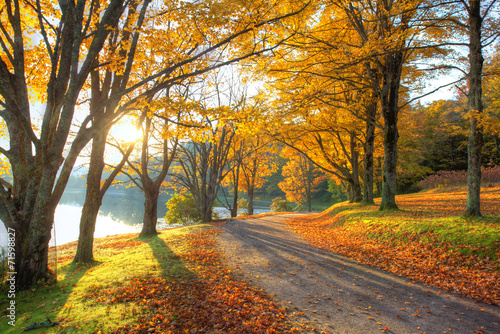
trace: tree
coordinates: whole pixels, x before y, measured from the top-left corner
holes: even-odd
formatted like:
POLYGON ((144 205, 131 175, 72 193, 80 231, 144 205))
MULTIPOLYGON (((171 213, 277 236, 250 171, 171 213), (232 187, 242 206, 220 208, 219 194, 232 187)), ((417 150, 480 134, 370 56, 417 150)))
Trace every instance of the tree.
POLYGON ((6 156, 12 169, 13 182, 3 182, 1 187, 0 216, 6 227, 16 231, 15 261, 16 283, 17 288, 26 288, 49 275, 47 264, 48 245, 55 209, 63 192, 73 166, 79 153, 92 137, 101 130, 98 125, 90 124, 91 116, 87 116, 68 150, 67 144, 79 94, 92 70, 99 53, 111 31, 108 27, 115 27, 127 7, 124 0, 110 0, 105 9, 87 5, 86 1, 61 1, 58 6, 49 2, 38 3, 33 7, 24 5, 18 0, 6 2, 0 14, 1 26, 0 92, 2 98, 0 116, 8 127, 9 149, 1 148, 1 153, 6 156), (42 123, 37 127, 31 110, 37 98, 44 101, 42 123), (41 38, 40 43, 33 43, 31 31, 39 31, 41 38))
MULTIPOLYGON (((16 230, 16 286, 24 289, 49 275, 47 264, 48 246, 55 210, 79 153, 87 144, 107 123, 93 123, 93 111, 84 115, 81 125, 74 138, 70 137, 77 104, 90 74, 97 66, 107 66, 97 61, 106 41, 120 22, 126 22, 131 2, 123 0, 94 0, 60 1, 57 5, 49 0, 23 4, 20 0, 7 1, 0 13, 1 31, 0 87, 1 103, 0 117, 5 121, 8 131, 9 148, 1 147, 0 152, 8 158, 14 181, 2 180, 0 190, 0 217, 6 227, 16 230), (38 127, 31 110, 36 101, 44 101, 40 106, 42 118, 38 127), (36 41, 32 36, 42 36, 36 41)), ((193 3, 164 2, 167 8, 156 6, 155 17, 170 17, 179 14, 178 22, 185 21, 199 23, 204 20, 211 21, 213 29, 202 30, 194 36, 185 33, 172 35, 167 25, 150 26, 150 37, 177 36, 170 45, 181 46, 184 52, 173 52, 174 57, 167 62, 158 63, 151 75, 141 78, 102 101, 100 108, 114 104, 118 106, 109 122, 118 118, 155 94, 183 78, 195 76, 254 55, 269 51, 276 47, 264 34, 245 37, 250 33, 298 13, 304 8, 303 4, 252 3, 233 1, 222 8, 219 3, 207 7, 205 2, 193 3), (213 16, 214 6, 225 11, 223 16, 213 16), (153 81, 155 84, 139 92, 138 89, 153 81), (126 95, 128 100, 121 102, 126 95)), ((124 43, 128 56, 133 54, 128 47, 134 43, 124 43)), ((112 65, 123 60, 119 57, 112 65)), ((173 40, 165 37, 164 42, 173 40)), ((149 1, 140 1, 144 5, 149 1)), ((198 27, 207 26, 192 24, 198 27)))
MULTIPOLYGON (((496 1, 495 0, 489 1, 484 6, 482 11, 481 1, 473 0, 469 0, 468 3, 462 0, 461 2, 466 9, 468 14, 469 52, 469 58, 470 68, 468 76, 469 86, 468 98, 469 96, 470 128, 468 146, 468 170, 466 216, 481 216, 480 205, 481 171, 481 154, 483 143, 483 126, 480 120, 483 110, 482 80, 484 59, 482 53, 483 47, 483 43, 488 43, 495 39, 499 35, 498 30, 491 35, 486 36, 486 40, 482 40, 483 23, 493 7, 496 1)), ((495 25, 497 29, 499 25, 495 25)))
POLYGON ((272 133, 273 138, 297 151, 305 156, 318 167, 331 175, 347 183, 349 188, 349 200, 353 202, 361 202, 362 198, 359 176, 360 166, 360 151, 362 124, 359 118, 354 116, 339 103, 337 107, 326 104, 318 105, 313 109, 307 104, 307 111, 297 118, 297 113, 290 113, 278 114, 277 118, 284 122, 279 129, 272 133))
MULTIPOLYGON (((147 106, 142 112, 145 119, 139 160, 134 162, 127 158, 127 168, 121 172, 129 176, 131 180, 144 194, 145 199, 144 204, 143 225, 139 236, 149 236, 157 234, 156 226, 158 218, 157 213, 158 199, 160 194, 160 190, 167 175, 170 167, 176 155, 180 135, 171 130, 172 125, 169 124, 168 117, 164 116, 164 123, 160 122, 154 122, 152 117, 147 115, 152 113, 147 106)), ((178 119, 179 121, 181 112, 178 112, 178 119)))
POLYGON ((248 197, 248 215, 254 215, 254 207, 255 191, 263 186, 266 180, 265 177, 269 176, 276 172, 278 167, 276 162, 273 159, 277 148, 270 143, 270 139, 266 139, 263 133, 249 138, 245 143, 249 152, 242 161, 241 172, 241 189, 247 193, 248 197))
POLYGON ((427 73, 436 73, 446 70, 450 65, 437 62, 451 53, 451 43, 445 42, 445 37, 454 33, 447 26, 440 23, 453 14, 446 13, 450 3, 437 3, 429 1, 360 1, 315 1, 310 11, 303 14, 307 23, 300 26, 290 24, 287 29, 300 31, 276 52, 279 58, 264 69, 273 79, 272 88, 278 90, 282 96, 280 103, 291 101, 301 107, 287 110, 299 118, 317 111, 320 104, 337 106, 321 112, 336 112, 339 107, 347 109, 345 105, 355 94, 356 105, 364 105, 356 115, 365 122, 364 139, 364 200, 368 203, 373 202, 373 165, 372 150, 378 112, 382 116, 384 160, 381 210, 398 208, 395 202, 399 131, 397 126, 400 109, 417 98, 409 95, 410 87, 421 92, 421 78, 427 73), (426 66, 422 65, 422 59, 432 59, 426 66))
MULTIPOLYGON (((93 244, 96 221, 103 198, 106 192, 113 183, 116 177, 121 171, 133 150, 136 143, 134 142, 130 143, 123 153, 123 157, 119 163, 113 168, 111 172, 105 180, 101 181, 102 176, 105 165, 104 159, 105 155, 106 138, 108 135, 109 127, 107 127, 96 135, 92 144, 89 166, 89 170, 87 174, 86 195, 82 210, 77 250, 73 262, 89 262, 93 261, 93 244)), ((139 126, 144 121, 144 117, 140 117, 139 126)))
POLYGON ((93 237, 98 213, 105 193, 121 170, 132 151, 134 143, 127 149, 123 159, 107 178, 105 182, 101 182, 105 161, 104 162, 107 137, 112 126, 118 104, 116 102, 111 104, 102 104, 112 96, 118 94, 126 87, 131 75, 133 62, 134 62, 138 45, 140 30, 144 22, 150 1, 145 1, 138 16, 137 11, 139 3, 132 1, 129 5, 126 20, 122 28, 114 27, 114 30, 104 46, 108 53, 108 57, 104 59, 97 57, 95 61, 97 66, 93 68, 90 74, 90 108, 92 115, 92 124, 100 124, 101 130, 92 138, 92 146, 87 177, 86 197, 83 206, 80 221, 80 228, 77 251, 73 262, 89 262, 93 260, 93 237), (101 66, 101 64, 116 62, 116 57, 120 60, 113 66, 101 66), (133 25, 137 26, 134 31, 133 25), (130 43, 130 47, 126 47, 130 43))
POLYGON ((194 141, 179 145, 177 161, 180 165, 173 177, 178 186, 188 191, 193 197, 199 211, 200 211, 203 223, 212 221, 212 209, 221 186, 221 182, 228 173, 225 169, 228 163, 229 152, 236 129, 229 125, 220 125, 209 128, 206 132, 204 140, 194 141))
POLYGON ((309 159, 302 154, 298 154, 292 151, 285 155, 289 158, 289 159, 283 170, 284 182, 279 183, 279 187, 285 192, 286 198, 289 202, 293 202, 300 205, 306 204, 308 212, 312 212, 312 206, 311 201, 313 193, 318 191, 317 186, 324 180, 325 176, 309 159))
POLYGON ((265 177, 277 171, 277 164, 273 159, 276 155, 277 147, 273 145, 273 139, 267 135, 268 106, 266 104, 266 100, 262 98, 261 94, 257 94, 250 98, 246 98, 245 101, 236 112, 233 121, 237 120, 238 130, 233 141, 234 151, 235 153, 232 158, 233 164, 228 165, 230 172, 224 183, 232 184, 234 197, 233 199, 232 214, 236 214, 238 199, 238 191, 246 192, 248 198, 247 213, 253 216, 255 191, 263 186, 265 182, 265 177))

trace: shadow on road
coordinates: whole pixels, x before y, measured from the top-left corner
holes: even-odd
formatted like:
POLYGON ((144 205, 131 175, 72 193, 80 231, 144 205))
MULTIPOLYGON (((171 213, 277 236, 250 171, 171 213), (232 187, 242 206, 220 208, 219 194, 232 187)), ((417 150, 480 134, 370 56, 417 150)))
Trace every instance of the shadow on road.
POLYGON ((375 333, 383 331, 387 333, 475 333, 500 333, 500 311, 498 307, 476 303, 472 300, 413 283, 408 280, 368 266, 361 265, 343 256, 310 246, 307 242, 289 230, 283 221, 294 216, 288 214, 241 220, 233 220, 225 224, 224 229, 219 238, 220 243, 226 254, 229 262, 235 268, 240 268, 246 278, 269 293, 275 294, 279 301, 286 304, 291 314, 295 314, 298 321, 309 322, 309 326, 325 331, 344 333, 375 333))

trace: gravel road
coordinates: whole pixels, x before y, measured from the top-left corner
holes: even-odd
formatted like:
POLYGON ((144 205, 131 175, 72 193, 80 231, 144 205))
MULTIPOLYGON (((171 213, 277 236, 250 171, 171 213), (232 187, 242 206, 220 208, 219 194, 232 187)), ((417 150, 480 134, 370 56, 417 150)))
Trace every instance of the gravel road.
POLYGON ((253 285, 262 288, 278 302, 286 305, 292 319, 303 326, 303 333, 315 332, 346 333, 352 334, 395 333, 401 334, 424 333, 430 334, 441 333, 500 333, 500 308, 480 303, 452 294, 441 292, 436 289, 413 283, 408 280, 368 266, 360 265, 340 255, 313 247, 300 237, 288 229, 284 222, 294 216, 293 213, 245 219, 232 219, 225 224, 218 238, 219 243, 228 260, 228 265, 253 285))

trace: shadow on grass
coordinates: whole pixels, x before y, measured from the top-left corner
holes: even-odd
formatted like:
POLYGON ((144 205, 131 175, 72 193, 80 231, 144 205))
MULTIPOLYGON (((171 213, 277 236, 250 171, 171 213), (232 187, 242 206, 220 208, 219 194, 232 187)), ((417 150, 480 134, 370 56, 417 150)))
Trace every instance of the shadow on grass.
POLYGON ((147 243, 150 248, 151 248, 153 255, 158 262, 161 271, 161 275, 166 278, 188 279, 194 277, 194 274, 186 268, 180 257, 174 253, 171 249, 166 243, 159 235, 152 236, 147 243))
MULTIPOLYGON (((0 327, 0 333, 19 333, 21 329, 35 322, 42 323, 48 318, 52 321, 56 321, 59 315, 61 309, 66 303, 69 297, 80 280, 87 272, 91 268, 100 264, 96 260, 93 264, 69 264, 59 269, 59 273, 65 275, 64 279, 61 279, 56 282, 50 281, 45 283, 41 282, 37 284, 28 290, 17 292, 15 295, 16 317, 15 326, 8 325, 7 320, 5 317, 5 312, 2 312, 0 327)), ((0 308, 6 311, 6 304, 11 301, 2 297, 0 300, 0 308)), ((45 328, 42 328, 38 331, 32 331, 37 333, 45 328)))

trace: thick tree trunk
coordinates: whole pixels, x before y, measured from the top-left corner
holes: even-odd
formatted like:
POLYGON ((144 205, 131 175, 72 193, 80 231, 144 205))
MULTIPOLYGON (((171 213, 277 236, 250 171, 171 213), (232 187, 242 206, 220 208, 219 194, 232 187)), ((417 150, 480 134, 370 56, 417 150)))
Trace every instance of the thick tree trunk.
POLYGON ((15 253, 13 258, 15 270, 8 270, 15 273, 15 285, 18 290, 28 289, 39 281, 50 279, 50 273, 48 267, 48 247, 51 236, 51 228, 53 220, 53 213, 46 212, 46 218, 38 216, 31 221, 23 224, 25 226, 33 227, 24 231, 18 228, 14 229, 15 247, 15 253))
POLYGON ((397 128, 394 123, 393 125, 384 127, 385 138, 387 138, 384 142, 384 159, 383 170, 382 193, 382 198, 380 210, 393 209, 398 209, 395 199, 396 193, 396 188, 397 176, 396 172, 397 158, 397 140, 398 134, 397 128))
POLYGON ((211 222, 212 220, 212 207, 207 205, 202 210, 202 221, 205 222, 211 222))
POLYGON ((231 208, 230 213, 232 218, 237 217, 238 213, 238 194, 236 190, 233 199, 233 204, 231 208))
POLYGON ((352 182, 347 182, 347 190, 346 188, 347 196, 347 201, 350 203, 354 202, 353 201, 353 191, 352 182))
POLYGON ((87 196, 84 206, 82 210, 82 215, 80 221, 80 229, 77 250, 75 257, 73 262, 83 262, 87 263, 92 262, 93 258, 93 245, 95 228, 97 216, 101 205, 101 202, 99 198, 93 198, 91 201, 87 196))
POLYGON ((254 213, 254 189, 253 184, 248 190, 248 215, 253 215, 254 213))
POLYGON ((386 56, 386 70, 382 92, 382 112, 384 120, 384 138, 383 142, 384 148, 383 182, 382 187, 382 198, 380 210, 385 210, 398 209, 395 198, 396 196, 397 170, 397 158, 398 160, 397 144, 399 136, 397 125, 398 119, 398 106, 400 81, 401 75, 403 56, 402 52, 396 52, 386 56))
POLYGON ((373 158, 374 154, 375 126, 375 117, 378 104, 374 103, 367 107, 366 133, 365 134, 366 136, 364 148, 364 163, 363 186, 363 197, 362 202, 366 204, 374 204, 374 191, 373 186, 374 162, 373 158))
POLYGON ((158 234, 156 229, 157 221, 157 210, 159 194, 159 189, 157 190, 153 187, 147 187, 143 184, 145 197, 144 207, 143 226, 141 231, 140 236, 150 236, 158 234))
POLYGON ((480 7, 480 1, 471 1, 468 2, 470 7, 469 20, 469 32, 470 36, 469 55, 470 65, 469 82, 470 86, 469 97, 469 106, 471 115, 469 139, 468 140, 468 168, 467 191, 466 216, 481 216, 480 206, 481 168, 481 152, 483 144, 483 129, 480 123, 479 117, 483 110, 482 99, 482 69, 484 60, 482 55, 481 34, 481 29, 482 21, 480 7))
POLYGON ((80 229, 77 249, 74 262, 91 262, 93 259, 93 244, 96 221, 99 210, 102 203, 101 186, 101 180, 104 167, 104 155, 108 131, 102 130, 93 140, 89 169, 87 177, 87 183, 86 196, 82 211, 80 222, 80 229))
POLYGON ((359 182, 355 182, 354 180, 349 180, 348 183, 348 201, 351 203, 359 203, 362 201, 362 197, 361 186, 359 182))

